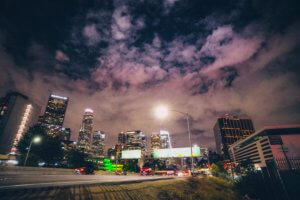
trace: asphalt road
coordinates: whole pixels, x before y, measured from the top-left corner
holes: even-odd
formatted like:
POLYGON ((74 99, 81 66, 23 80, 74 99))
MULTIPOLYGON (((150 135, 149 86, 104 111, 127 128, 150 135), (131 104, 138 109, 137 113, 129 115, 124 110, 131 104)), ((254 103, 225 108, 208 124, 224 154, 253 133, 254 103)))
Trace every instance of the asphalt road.
POLYGON ((170 177, 154 176, 133 176, 103 175, 6 175, 4 176, 0 176, 0 190, 11 189, 23 189, 34 188, 63 186, 82 185, 95 184, 108 183, 139 182, 169 178, 170 177))
POLYGON ((0 200, 51 200, 87 200, 148 200, 158 200, 157 196, 162 189, 171 185, 176 188, 180 188, 182 179, 180 179, 169 177, 149 176, 145 177, 139 176, 127 176, 105 175, 25 175, 21 175, 17 176, 0 176, 0 200))

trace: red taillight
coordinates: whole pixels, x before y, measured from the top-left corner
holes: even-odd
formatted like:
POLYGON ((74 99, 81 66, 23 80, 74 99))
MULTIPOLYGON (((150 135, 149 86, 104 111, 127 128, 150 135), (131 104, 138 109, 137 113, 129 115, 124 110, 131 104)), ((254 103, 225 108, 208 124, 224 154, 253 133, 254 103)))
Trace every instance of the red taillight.
POLYGON ((85 170, 82 168, 79 170, 82 172, 85 170))

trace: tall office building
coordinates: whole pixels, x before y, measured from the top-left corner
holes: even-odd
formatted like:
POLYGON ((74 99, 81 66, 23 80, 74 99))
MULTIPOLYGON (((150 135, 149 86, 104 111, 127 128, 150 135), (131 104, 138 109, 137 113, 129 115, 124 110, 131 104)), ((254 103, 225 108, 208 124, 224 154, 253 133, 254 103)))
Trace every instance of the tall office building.
POLYGON ((67 133, 63 126, 64 121, 69 99, 68 97, 59 96, 57 95, 51 94, 49 97, 46 108, 44 114, 44 115, 39 118, 39 123, 43 126, 44 126, 48 134, 53 136, 56 137, 64 138, 67 133))
POLYGON ((114 159, 116 155, 115 147, 111 148, 108 148, 107 151, 107 157, 111 159, 113 158, 114 159))
POLYGON ((44 115, 42 118, 42 123, 46 124, 52 126, 50 125, 58 126, 62 127, 64 122, 65 114, 67 109, 68 103, 68 97, 59 96, 57 95, 51 94, 49 97, 45 111, 44 115))
POLYGON ((216 149, 218 154, 222 155, 224 159, 229 159, 228 149, 233 143, 241 139, 243 139, 255 132, 255 131, 252 120, 250 119, 241 119, 237 117, 228 115, 225 116, 220 118, 219 117, 214 127, 214 132, 216 144, 216 149))
POLYGON ((120 163, 121 159, 121 154, 123 153, 121 153, 123 149, 123 146, 120 144, 116 144, 115 147, 115 157, 116 163, 120 163))
POLYGON ((126 144, 127 138, 126 134, 123 132, 122 132, 118 134, 118 143, 124 146, 126 144))
POLYGON ((62 127, 60 136, 61 140, 66 141, 70 141, 71 133, 71 129, 69 128, 63 128, 62 127))
POLYGON ((151 150, 156 149, 160 149, 161 142, 160 137, 161 136, 157 133, 153 133, 152 135, 151 133, 151 150))
POLYGON ((103 157, 105 153, 104 150, 105 152, 105 146, 104 142, 105 138, 105 133, 102 131, 95 131, 93 132, 92 143, 92 153, 94 157, 103 157))
POLYGON ((126 134, 126 143, 124 149, 130 150, 137 149, 141 149, 143 153, 144 152, 146 151, 146 136, 142 131, 138 130, 134 131, 127 131, 126 134))
POLYGON ((172 148, 170 135, 168 131, 161 130, 160 133, 160 147, 163 149, 172 148))
POLYGON ((89 153, 91 151, 91 147, 93 127, 93 110, 91 109, 85 109, 84 116, 83 114, 83 119, 80 131, 79 132, 78 143, 78 147, 85 152, 89 153))
POLYGON ((19 141, 23 135, 28 129, 31 126, 37 121, 39 115, 40 109, 37 105, 30 101, 28 97, 20 93, 14 92, 10 92, 5 97, 0 99, 0 154, 6 154, 10 153, 13 154, 17 153, 16 151, 16 147, 19 141))

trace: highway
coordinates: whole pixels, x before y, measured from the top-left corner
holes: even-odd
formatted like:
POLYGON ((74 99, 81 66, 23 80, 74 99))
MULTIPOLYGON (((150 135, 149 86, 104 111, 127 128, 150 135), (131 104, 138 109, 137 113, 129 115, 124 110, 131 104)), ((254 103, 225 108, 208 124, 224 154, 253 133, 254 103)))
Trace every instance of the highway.
POLYGON ((138 182, 168 178, 169 177, 155 176, 142 176, 136 175, 132 176, 116 175, 7 175, 3 176, 3 174, 0 178, 0 190, 8 189, 23 188, 38 188, 42 187, 61 186, 83 185, 90 184, 112 183, 131 182, 138 182))
POLYGON ((132 176, 102 175, 7 175, 3 176, 0 176, 0 200, 23 199, 41 199, 45 200, 58 199, 108 199, 106 200, 117 199, 131 200, 135 199, 139 200, 144 199, 150 199, 146 198, 144 193, 145 189, 159 190, 162 184, 167 185, 177 180, 169 177, 153 176, 132 176))

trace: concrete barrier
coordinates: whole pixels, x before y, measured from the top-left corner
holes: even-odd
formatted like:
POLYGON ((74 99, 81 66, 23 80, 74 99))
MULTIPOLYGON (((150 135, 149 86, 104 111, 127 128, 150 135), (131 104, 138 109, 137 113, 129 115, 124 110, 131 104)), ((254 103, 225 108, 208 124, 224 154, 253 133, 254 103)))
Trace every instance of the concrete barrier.
POLYGON ((0 168, 0 175, 34 175, 32 174, 41 175, 70 175, 74 174, 74 169, 55 168, 34 167, 30 167, 14 166, 3 166, 1 167, 0 168))

